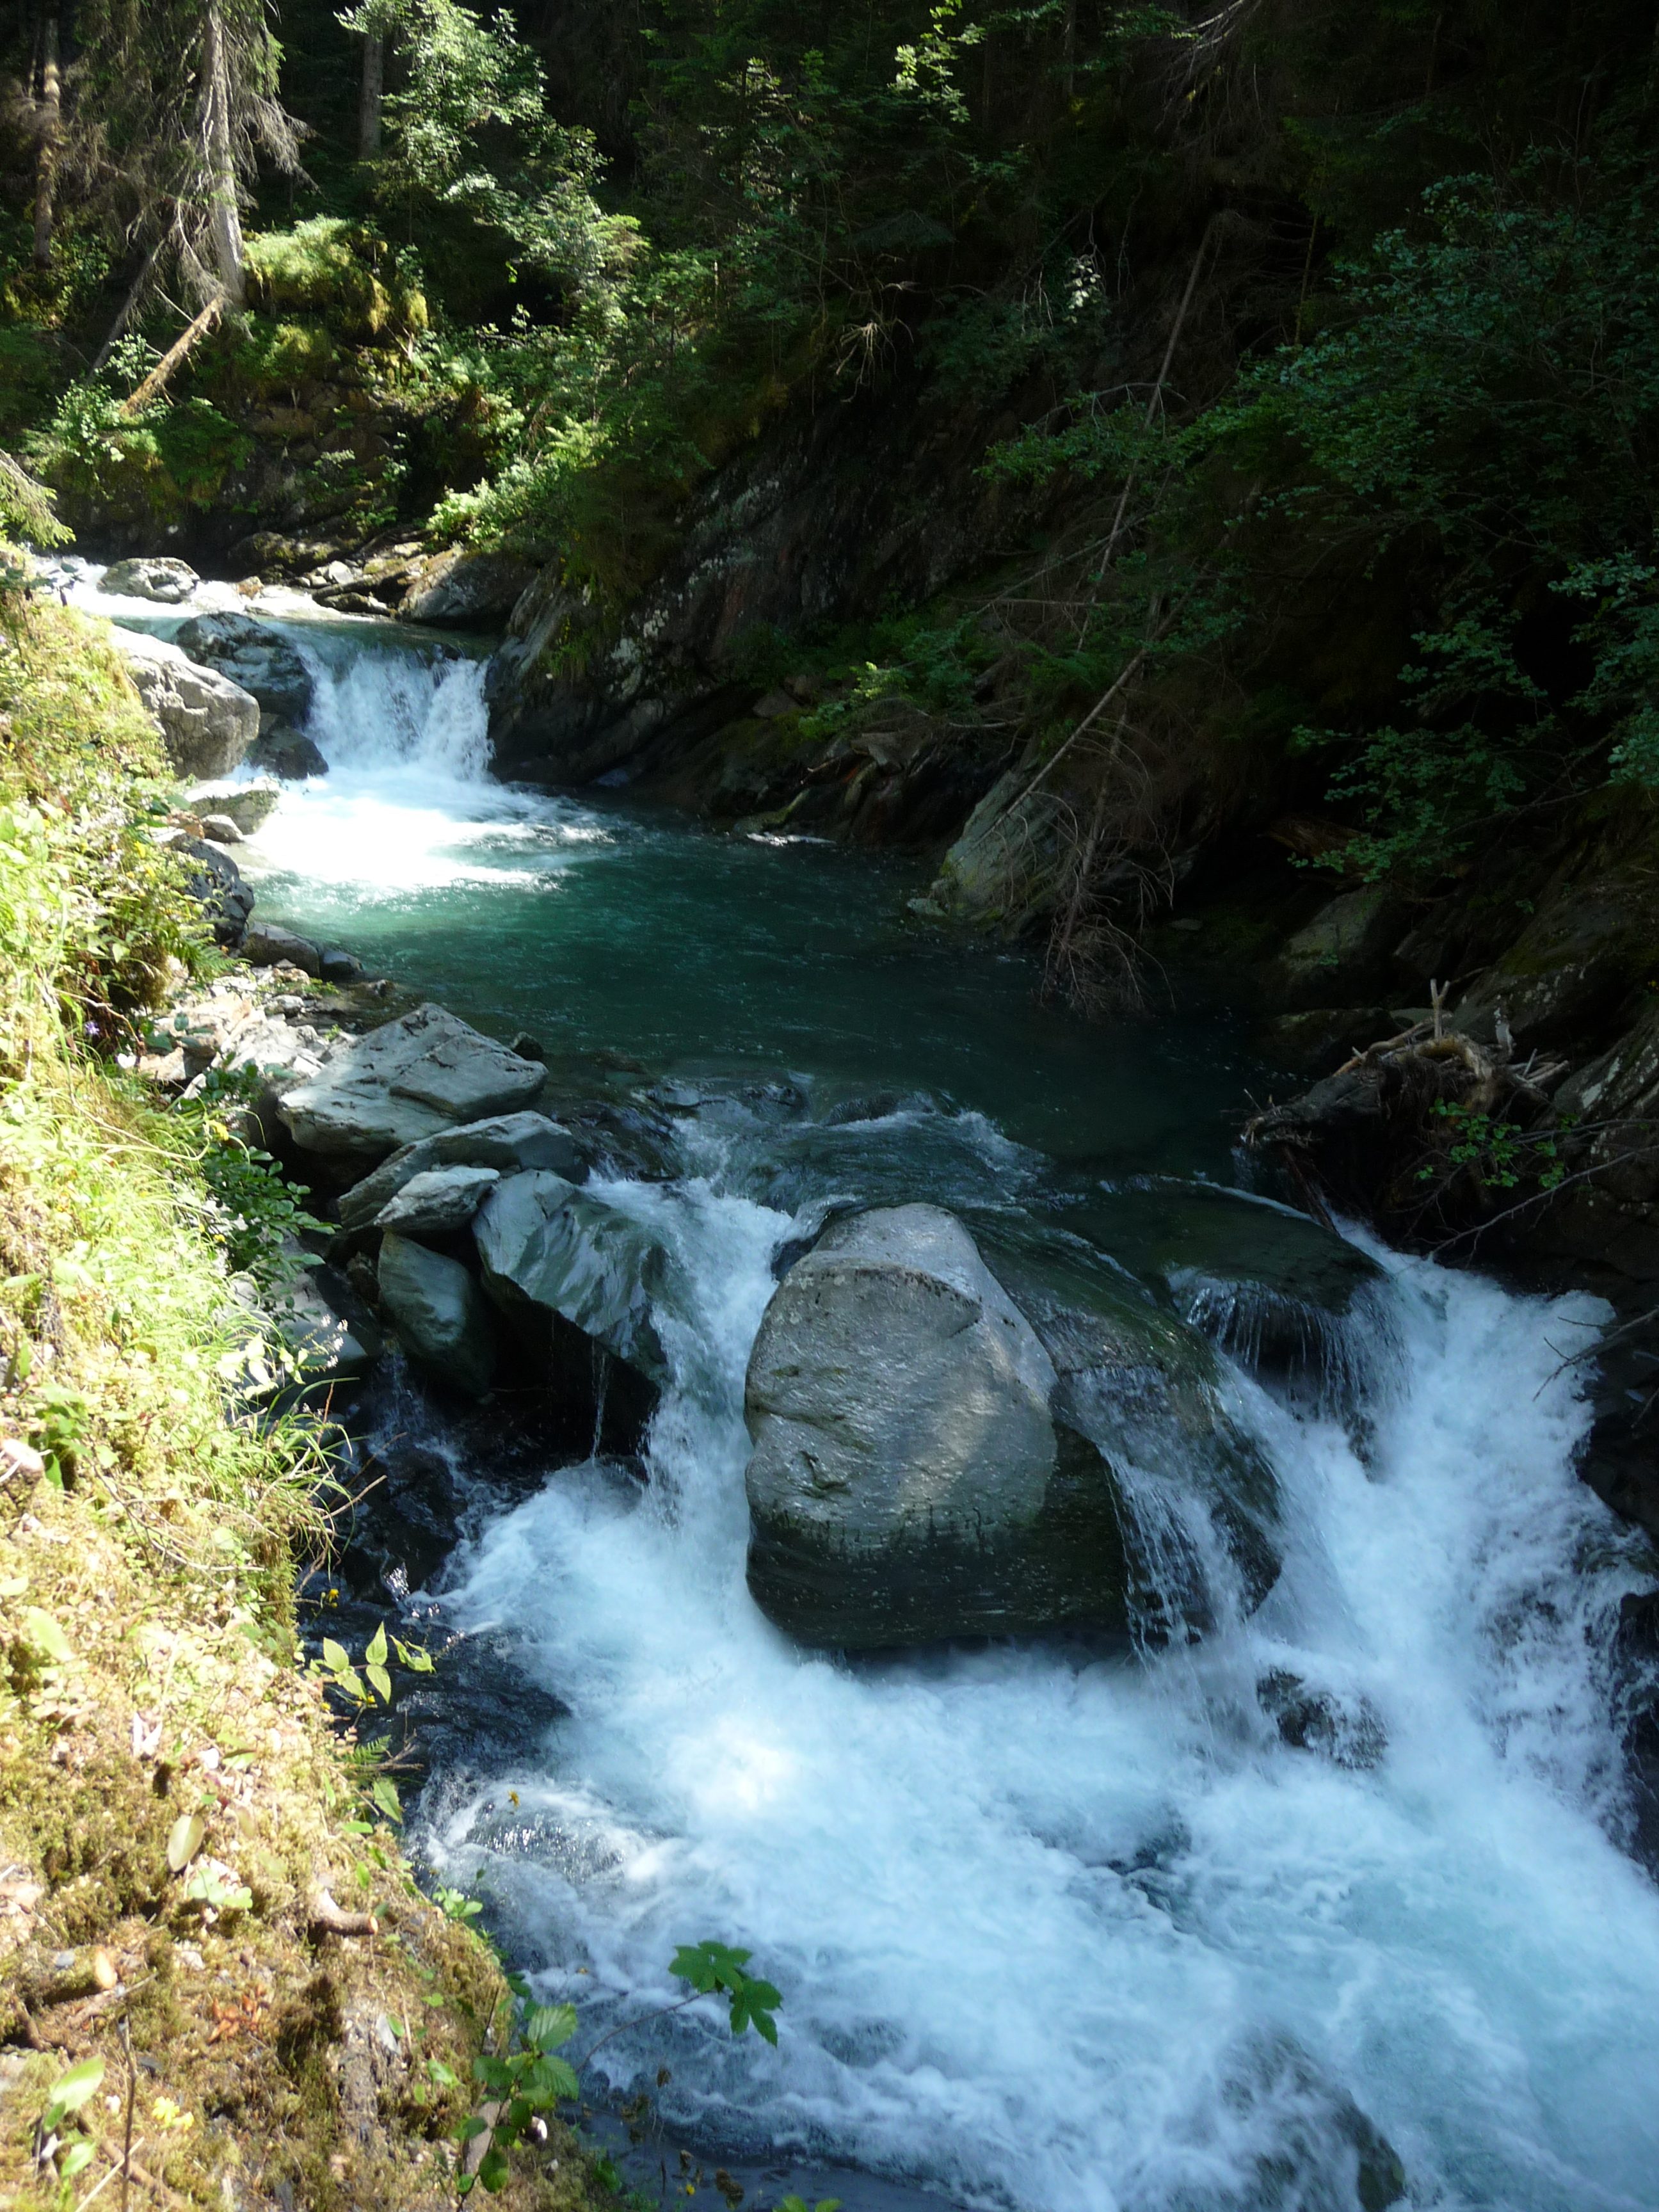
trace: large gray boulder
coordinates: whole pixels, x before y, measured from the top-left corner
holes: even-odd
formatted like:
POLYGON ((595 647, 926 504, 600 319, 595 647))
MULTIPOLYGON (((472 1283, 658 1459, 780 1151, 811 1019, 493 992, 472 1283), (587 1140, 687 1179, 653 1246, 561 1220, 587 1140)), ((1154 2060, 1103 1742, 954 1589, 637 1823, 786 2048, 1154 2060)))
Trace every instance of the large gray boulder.
POLYGON ((556 1316, 659 1385, 665 1379, 667 1366, 652 1316, 653 1299, 661 1288, 665 1261, 660 1244, 631 1217, 579 1189, 563 1176, 544 1170, 508 1176, 490 1194, 472 1224, 486 1289, 505 1312, 516 1315, 531 1307, 556 1316))
POLYGON ((216 670, 197 665, 174 643, 115 627, 110 641, 121 652, 146 709, 158 726, 172 766, 178 776, 191 779, 225 777, 241 764, 258 735, 259 708, 254 697, 216 670))
POLYGON ((335 1048, 317 1079, 289 1092, 281 1102, 281 1116, 297 1146, 327 1157, 370 1164, 401 1146, 438 1134, 454 1125, 526 1106, 542 1088, 548 1073, 542 1064, 524 1060, 438 1006, 429 1004, 335 1048))
POLYGON ((379 1259, 378 1279, 383 1309, 392 1320, 406 1351, 443 1381, 468 1396, 481 1397, 489 1390, 495 1368, 495 1347, 487 1308, 471 1276, 462 1265, 395 1233, 384 1238, 379 1259))
POLYGON ((115 562, 105 570, 100 587, 105 593, 140 599, 166 605, 179 605, 192 595, 200 580, 195 571, 181 560, 165 556, 137 556, 115 562))
POLYGON ((499 1171, 492 1168, 459 1165, 430 1170, 413 1176, 375 1218, 376 1228, 417 1238, 447 1236, 466 1227, 500 1179, 499 1171))
POLYGON ((493 1169, 506 1176, 532 1169, 549 1169, 574 1184, 587 1173, 585 1153, 567 1129, 543 1115, 526 1111, 468 1122, 403 1147, 340 1198, 338 1210, 342 1227, 349 1231, 367 1227, 413 1178, 450 1165, 493 1169))
POLYGON ((193 617, 182 624, 176 634, 176 643, 197 663, 216 669, 255 698, 263 710, 294 724, 302 724, 309 712, 313 690, 313 679, 298 649, 270 624, 245 614, 227 611, 193 617))
POLYGON ((1058 1429, 1050 1406, 1060 1379, 1050 1355, 956 1218, 932 1206, 908 1205, 838 1220, 785 1277, 765 1314, 748 1369, 744 1408, 754 1446, 746 1480, 753 1527, 747 1572, 756 1601, 779 1625, 811 1644, 867 1648, 1029 1629, 1064 1622, 1121 1630, 1127 1620, 1115 1492, 1103 1461, 1079 1433, 1058 1429))
POLYGON ((1352 1003, 1387 981, 1390 970, 1390 955, 1408 923, 1409 913, 1395 893, 1385 885, 1371 884, 1342 893, 1330 901, 1286 942, 1271 972, 1272 994, 1283 1006, 1293 1008, 1325 1007, 1352 1003))

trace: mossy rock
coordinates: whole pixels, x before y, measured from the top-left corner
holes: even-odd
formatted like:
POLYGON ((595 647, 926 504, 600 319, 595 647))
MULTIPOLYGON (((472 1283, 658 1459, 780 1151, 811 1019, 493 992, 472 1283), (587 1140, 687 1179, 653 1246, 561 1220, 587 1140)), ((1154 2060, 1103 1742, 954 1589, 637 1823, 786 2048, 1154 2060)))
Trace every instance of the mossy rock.
POLYGON ((363 343, 387 343, 425 329, 428 315, 423 294, 400 278, 391 250, 372 228, 337 217, 316 217, 288 231, 256 234, 246 241, 250 293, 258 306, 278 316, 313 315, 344 337, 363 343))

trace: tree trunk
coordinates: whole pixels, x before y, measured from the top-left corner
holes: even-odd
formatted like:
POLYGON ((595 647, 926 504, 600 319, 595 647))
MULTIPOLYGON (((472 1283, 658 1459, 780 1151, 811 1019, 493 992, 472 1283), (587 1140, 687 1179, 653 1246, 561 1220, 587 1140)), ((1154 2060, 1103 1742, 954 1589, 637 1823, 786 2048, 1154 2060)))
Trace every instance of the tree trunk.
POLYGON ((364 34, 359 113, 359 157, 368 161, 379 154, 381 138, 381 112, 385 63, 385 41, 382 36, 364 34))
POLYGON ((204 27, 203 54, 204 125, 204 136, 210 198, 210 235, 213 261, 228 303, 238 308, 246 303, 246 279, 232 131, 228 57, 222 23, 217 8, 209 8, 204 27))
POLYGON ((58 16, 54 11, 46 15, 42 25, 39 135, 36 169, 33 256, 35 266, 45 270, 52 265, 56 174, 62 106, 58 16))

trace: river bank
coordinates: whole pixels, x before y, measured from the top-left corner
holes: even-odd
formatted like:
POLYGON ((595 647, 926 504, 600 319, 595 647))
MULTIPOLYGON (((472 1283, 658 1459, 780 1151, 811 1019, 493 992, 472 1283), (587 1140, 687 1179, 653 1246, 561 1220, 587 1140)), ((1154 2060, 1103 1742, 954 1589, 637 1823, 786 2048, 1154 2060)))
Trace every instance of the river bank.
MULTIPOLYGON (((394 1360, 363 1405, 364 1486, 341 1602, 459 1636, 442 1697, 414 1709, 428 1760, 416 1844, 437 1880, 477 1881, 511 1951, 601 2028, 661 1980, 664 1940, 715 1927, 750 1945, 786 1994, 780 2053, 724 2045, 690 2025, 612 2047, 615 2094, 652 2088, 667 2125, 731 2156, 791 2145, 960 2195, 1029 2204, 1273 2201, 1262 2156, 1352 2202, 1346 2098, 1395 2146, 1413 2199, 1479 2202, 1491 2170, 1514 2203, 1643 2201, 1641 2126, 1620 2089, 1638 2012, 1622 2009, 1619 2059, 1587 2022, 1642 1981, 1650 1893, 1607 1837, 1631 1838, 1616 1680, 1621 1605, 1644 1588, 1639 1557, 1575 1475, 1589 1411, 1562 1354, 1597 1326, 1597 1311, 1364 1246, 1386 1280, 1385 1330, 1364 1347, 1359 1423, 1297 1395, 1243 1336, 1221 1347, 1229 1413, 1273 1468, 1289 1544, 1272 1595, 1200 1642, 995 1645, 848 1664, 799 1650, 757 1613, 746 1581, 744 1372, 781 1267, 837 1209, 928 1201, 967 1221, 983 1250, 1012 1232, 1092 1249, 1167 1310, 1182 1267, 1129 1218, 1149 1194, 1157 1225, 1233 1176, 1237 1101, 1260 1065, 1227 1024, 1093 1030, 1035 1006, 1019 952, 940 945, 908 919, 914 875, 775 829, 719 840, 615 793, 564 799, 454 773, 483 734, 482 692, 415 641, 383 639, 330 677, 326 636, 316 656, 338 764, 270 817, 240 856, 265 914, 394 971, 399 985, 548 1054, 529 1107, 567 1127, 600 1109, 585 1188, 664 1255, 647 1301, 664 1366, 644 1452, 520 1434, 394 1360), (1372 1712, 1387 1741, 1381 1760, 1346 1760, 1334 1714, 1372 1712), (1285 1676, 1336 1702, 1274 1699, 1285 1676)), ((1223 1259, 1261 1266, 1255 1210, 1223 1259)))

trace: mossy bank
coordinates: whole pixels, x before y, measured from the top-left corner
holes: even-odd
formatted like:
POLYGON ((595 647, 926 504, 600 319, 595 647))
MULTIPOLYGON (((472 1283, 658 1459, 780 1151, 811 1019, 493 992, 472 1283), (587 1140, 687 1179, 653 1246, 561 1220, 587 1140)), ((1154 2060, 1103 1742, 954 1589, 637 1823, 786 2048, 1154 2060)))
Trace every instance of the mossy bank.
MULTIPOLYGON (((402 1855, 380 1755, 301 1662, 295 1632, 295 1561, 327 1555, 331 1432, 322 1419, 272 1413, 258 1204, 246 1147, 212 1111, 164 1112, 120 1059, 161 997, 215 959, 173 865, 143 831, 147 805, 167 783, 156 738, 118 663, 77 617, 8 596, 0 605, 0 2197, 21 2207, 59 2205, 69 2172, 79 2195, 167 2206, 439 2206, 453 2203, 475 2056, 503 2037, 513 2002, 489 1947, 420 1893, 402 1855), (52 2095, 71 2069, 83 2094, 52 2095)), ((612 2201, 608 2173, 556 2124, 514 2165, 507 2201, 569 2209, 612 2201)))

